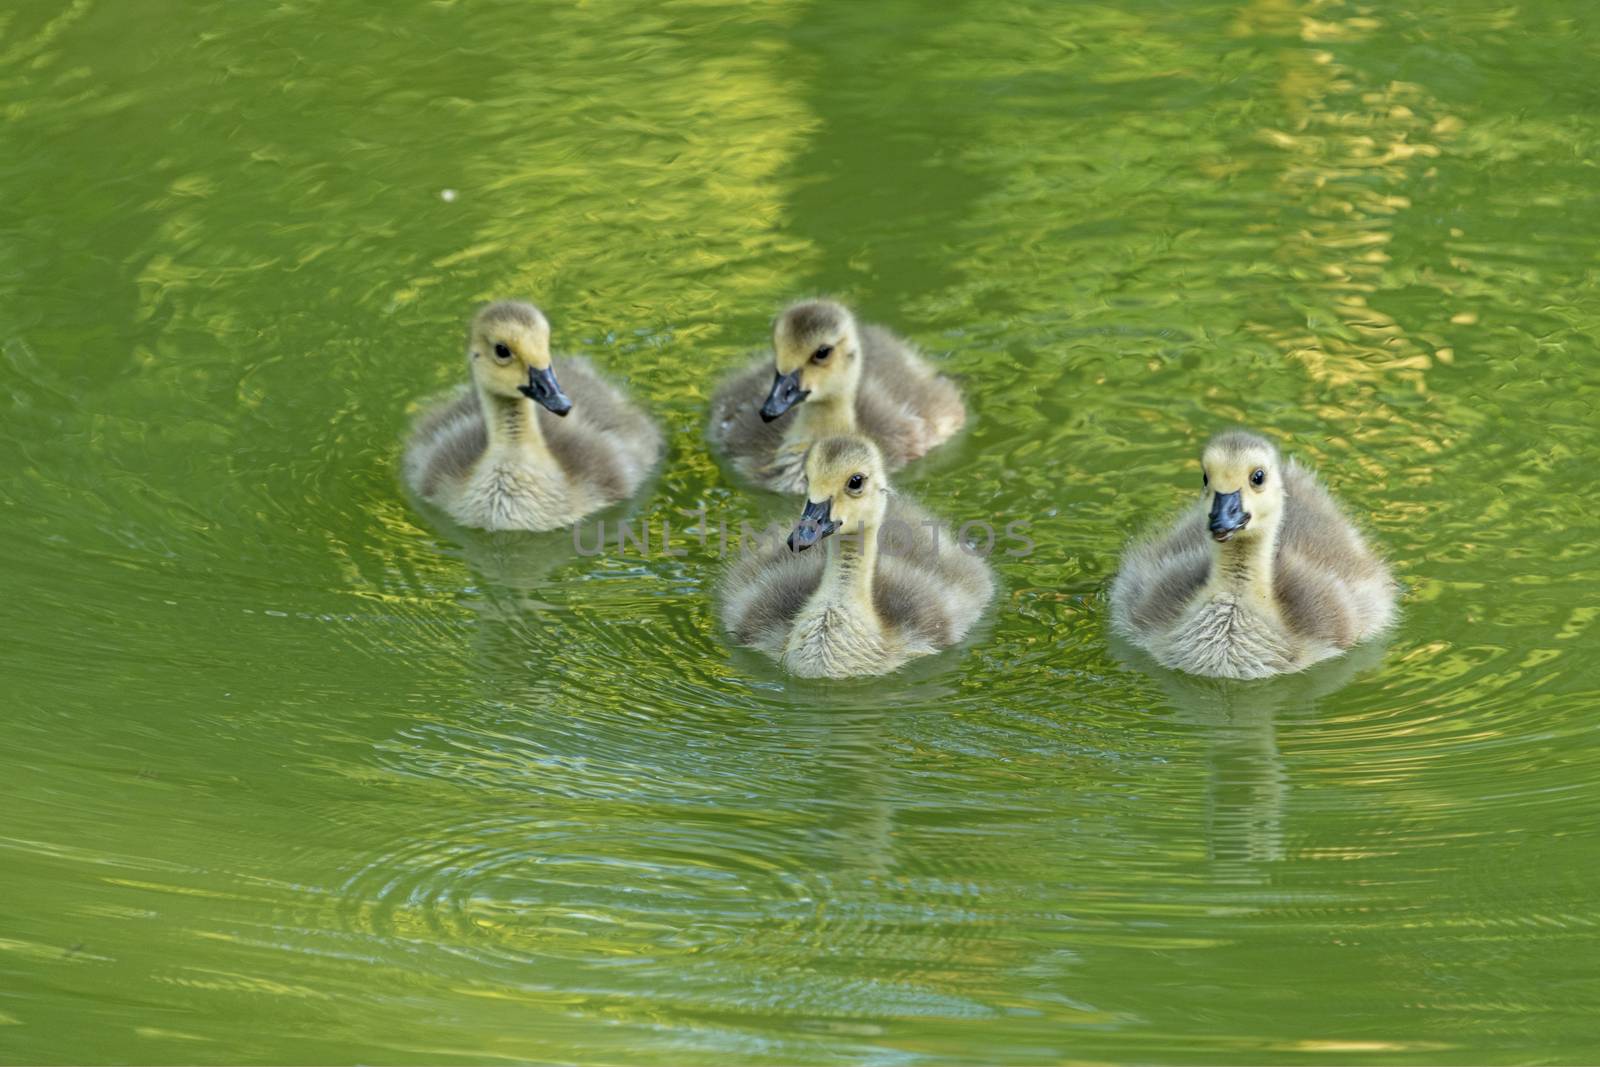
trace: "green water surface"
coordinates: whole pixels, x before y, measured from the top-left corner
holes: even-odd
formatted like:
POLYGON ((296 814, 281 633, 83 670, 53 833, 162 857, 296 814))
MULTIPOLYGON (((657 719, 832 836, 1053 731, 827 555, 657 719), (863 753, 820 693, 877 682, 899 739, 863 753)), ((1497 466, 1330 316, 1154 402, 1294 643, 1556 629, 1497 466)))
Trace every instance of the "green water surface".
POLYGON ((10 0, 0 23, 0 1061, 54 1063, 1337 1063, 1570 1063, 1600 1060, 1600 538, 1596 531, 1600 357, 1600 8, 1591 0, 1033 0, 513 3, 487 0, 10 0), (702 444, 707 397, 789 298, 829 291, 908 334, 962 381, 972 416, 966 432, 897 482, 951 520, 1030 521, 1035 553, 995 559, 1002 592, 972 642, 883 680, 800 684, 723 640, 715 611, 716 549, 676 535, 684 555, 577 555, 565 535, 485 537, 440 526, 397 481, 398 445, 417 400, 460 379, 463 322, 480 300, 526 295, 548 309, 557 339, 628 383, 668 430, 663 470, 620 516, 682 528, 695 508, 733 520, 796 516, 794 503, 738 486, 702 444), (1198 491, 1197 448, 1212 431, 1243 422, 1320 469, 1392 558, 1407 594, 1392 640, 1304 676, 1255 686, 1196 683, 1153 670, 1107 640, 1105 589, 1126 538, 1198 491))

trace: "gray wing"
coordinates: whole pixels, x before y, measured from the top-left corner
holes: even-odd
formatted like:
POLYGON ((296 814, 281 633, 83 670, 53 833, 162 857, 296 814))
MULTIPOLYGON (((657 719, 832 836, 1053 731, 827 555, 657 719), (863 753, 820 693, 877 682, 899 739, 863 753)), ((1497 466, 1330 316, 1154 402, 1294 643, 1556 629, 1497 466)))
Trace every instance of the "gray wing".
POLYGON ((960 641, 982 614, 995 592, 992 570, 982 558, 965 550, 947 525, 910 501, 896 497, 889 507, 881 536, 873 602, 882 620, 899 631, 909 644, 941 649, 960 641))
POLYGON ((775 546, 768 544, 742 555, 726 572, 720 584, 725 627, 739 644, 779 652, 798 613, 819 586, 825 564, 825 553, 814 550, 796 554, 781 543, 775 546))
POLYGON ((575 479, 589 482, 611 501, 631 495, 660 457, 663 436, 653 421, 617 387, 582 357, 560 357, 552 362, 557 379, 572 401, 572 409, 566 417, 557 416, 540 405, 537 410, 540 428, 556 460, 575 479))
POLYGON ((774 373, 772 356, 765 355, 728 378, 717 389, 712 400, 708 437, 713 444, 725 450, 746 470, 758 470, 769 465, 782 442, 785 429, 793 415, 792 409, 770 423, 760 419, 759 410, 770 388, 774 373))
POLYGON ((1341 648, 1348 647, 1358 639, 1358 621, 1354 616, 1352 600, 1327 572, 1309 564, 1292 551, 1281 551, 1275 560, 1274 579, 1274 594, 1286 625, 1296 634, 1328 643, 1341 648))
POLYGON ((1206 504, 1199 502, 1184 510, 1176 522, 1159 533, 1142 537, 1127 550, 1111 589, 1113 626, 1132 637, 1144 632, 1163 630, 1175 622, 1187 604, 1210 577, 1213 555, 1208 541, 1206 504))
POLYGON ((1365 580, 1381 575, 1385 568, 1337 503, 1311 472, 1291 460, 1285 467, 1285 514, 1280 536, 1280 546, 1298 556, 1308 565, 1325 570, 1343 580, 1365 580))
POLYGON ((413 428, 405 449, 405 472, 408 483, 424 498, 432 498, 444 483, 465 477, 487 449, 487 434, 478 400, 469 387, 460 387, 437 399, 424 410, 413 428))
POLYGON ((864 357, 861 386, 857 396, 857 420, 863 432, 877 442, 891 471, 907 464, 954 434, 965 422, 965 408, 959 391, 952 380, 938 373, 909 343, 881 326, 867 324, 861 330, 864 357))
POLYGON ((1387 626, 1394 614, 1394 584, 1386 566, 1333 498, 1311 472, 1292 461, 1285 466, 1285 513, 1276 560, 1274 590, 1287 624, 1298 633, 1344 648, 1387 626))

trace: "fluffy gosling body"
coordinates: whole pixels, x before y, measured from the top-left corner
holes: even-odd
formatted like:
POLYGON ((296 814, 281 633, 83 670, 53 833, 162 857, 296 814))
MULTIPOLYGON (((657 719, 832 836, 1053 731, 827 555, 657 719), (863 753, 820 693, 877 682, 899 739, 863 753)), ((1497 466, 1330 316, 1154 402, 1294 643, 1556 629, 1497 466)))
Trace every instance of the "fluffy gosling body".
POLYGON ((895 471, 949 438, 963 426, 966 415, 960 392, 951 380, 937 373, 912 345, 881 326, 858 324, 850 310, 831 300, 810 300, 793 305, 776 318, 773 330, 773 352, 727 380, 713 396, 709 438, 726 453, 740 476, 777 492, 798 493, 805 491, 804 458, 809 447, 826 437, 859 434, 872 440, 881 450, 886 469, 895 471))
POLYGON ((1116 629, 1168 667, 1203 676, 1246 679, 1297 671, 1339 653, 1387 628, 1394 619, 1396 587, 1387 568, 1312 473, 1292 460, 1285 462, 1269 440, 1237 430, 1214 437, 1202 453, 1204 492, 1165 532, 1132 545, 1111 588, 1112 621, 1116 629))
POLYGON ((861 437, 830 437, 815 443, 804 460, 807 500, 799 523, 785 544, 767 544, 733 564, 722 583, 725 626, 738 643, 766 651, 797 676, 838 678, 889 673, 915 657, 929 654, 959 642, 980 616, 995 592, 988 564, 959 545, 951 531, 920 508, 889 491, 884 458, 873 442, 861 437))
POLYGON ((662 437, 654 423, 616 387, 580 357, 551 358, 546 316, 531 304, 504 300, 482 308, 471 322, 467 350, 470 383, 429 406, 416 421, 405 450, 404 475, 414 491, 464 525, 490 530, 549 530, 563 527, 633 494, 661 454, 662 437))

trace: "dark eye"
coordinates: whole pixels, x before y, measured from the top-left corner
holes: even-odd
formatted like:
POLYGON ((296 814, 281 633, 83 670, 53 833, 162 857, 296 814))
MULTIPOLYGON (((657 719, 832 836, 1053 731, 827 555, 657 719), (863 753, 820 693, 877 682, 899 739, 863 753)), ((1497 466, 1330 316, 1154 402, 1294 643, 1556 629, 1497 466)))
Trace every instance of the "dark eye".
POLYGON ((1209 478, 1208 473, 1203 471, 1203 487, 1209 487, 1209 478))
POLYGON ((830 356, 834 349, 832 345, 822 345, 816 349, 812 357, 813 362, 820 363, 825 362, 830 356))
POLYGON ((497 342, 494 347, 494 350, 496 358, 503 361, 509 361, 512 357, 511 351, 507 345, 501 342, 497 342))
POLYGON ((847 484, 847 488, 853 492, 860 492, 864 485, 865 480, 864 475, 857 473, 849 477, 847 484))
POLYGON ((1252 486, 1259 488, 1264 484, 1266 477, 1266 472, 1262 468, 1258 468, 1253 471, 1250 478, 1252 486))

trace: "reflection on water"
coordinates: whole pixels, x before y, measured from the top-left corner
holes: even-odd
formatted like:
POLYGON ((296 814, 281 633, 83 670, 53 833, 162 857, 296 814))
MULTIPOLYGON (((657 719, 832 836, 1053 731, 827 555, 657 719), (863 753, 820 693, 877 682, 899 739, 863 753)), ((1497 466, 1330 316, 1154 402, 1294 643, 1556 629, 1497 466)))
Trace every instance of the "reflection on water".
POLYGON ((0 718, 0 1058, 52 1062, 1063 1062, 1569 1062, 1593 1059, 1596 837, 1595 629, 1600 553, 1588 508, 1597 424, 1595 116, 1587 5, 1247 0, 1182 4, 587 5, 266 7, 34 0, 0 14, 0 428, 5 676, 0 718), (997 558, 997 609, 966 646, 876 681, 801 683, 722 639, 711 592, 724 563, 690 537, 684 555, 580 555, 569 538, 455 531, 405 497, 395 470, 410 403, 460 379, 461 320, 487 296, 529 295, 550 310, 556 341, 625 380, 669 432, 670 457, 647 492, 605 517, 685 531, 695 510, 758 519, 788 506, 730 482, 700 441, 708 390, 757 346, 786 299, 833 291, 907 333, 962 379, 973 420, 963 436, 896 480, 936 513, 1031 522, 1033 555, 997 558), (1191 491, 1199 442, 1234 421, 1275 433, 1363 516, 1409 590, 1392 639, 1297 677, 1243 686, 1176 677, 1109 643, 1103 589, 1126 539, 1191 491))
POLYGON ((1291 782, 1278 741, 1280 717, 1311 721, 1321 699, 1344 688, 1352 679, 1381 663, 1390 634, 1359 646, 1342 657, 1322 663, 1302 673, 1249 683, 1194 677, 1163 668, 1147 654, 1113 633, 1108 639, 1114 653, 1128 668, 1147 672, 1158 682, 1179 720, 1199 727, 1205 740, 1206 777, 1204 819, 1207 856, 1219 881, 1261 885, 1270 882, 1270 864, 1285 859, 1284 825, 1291 782))

